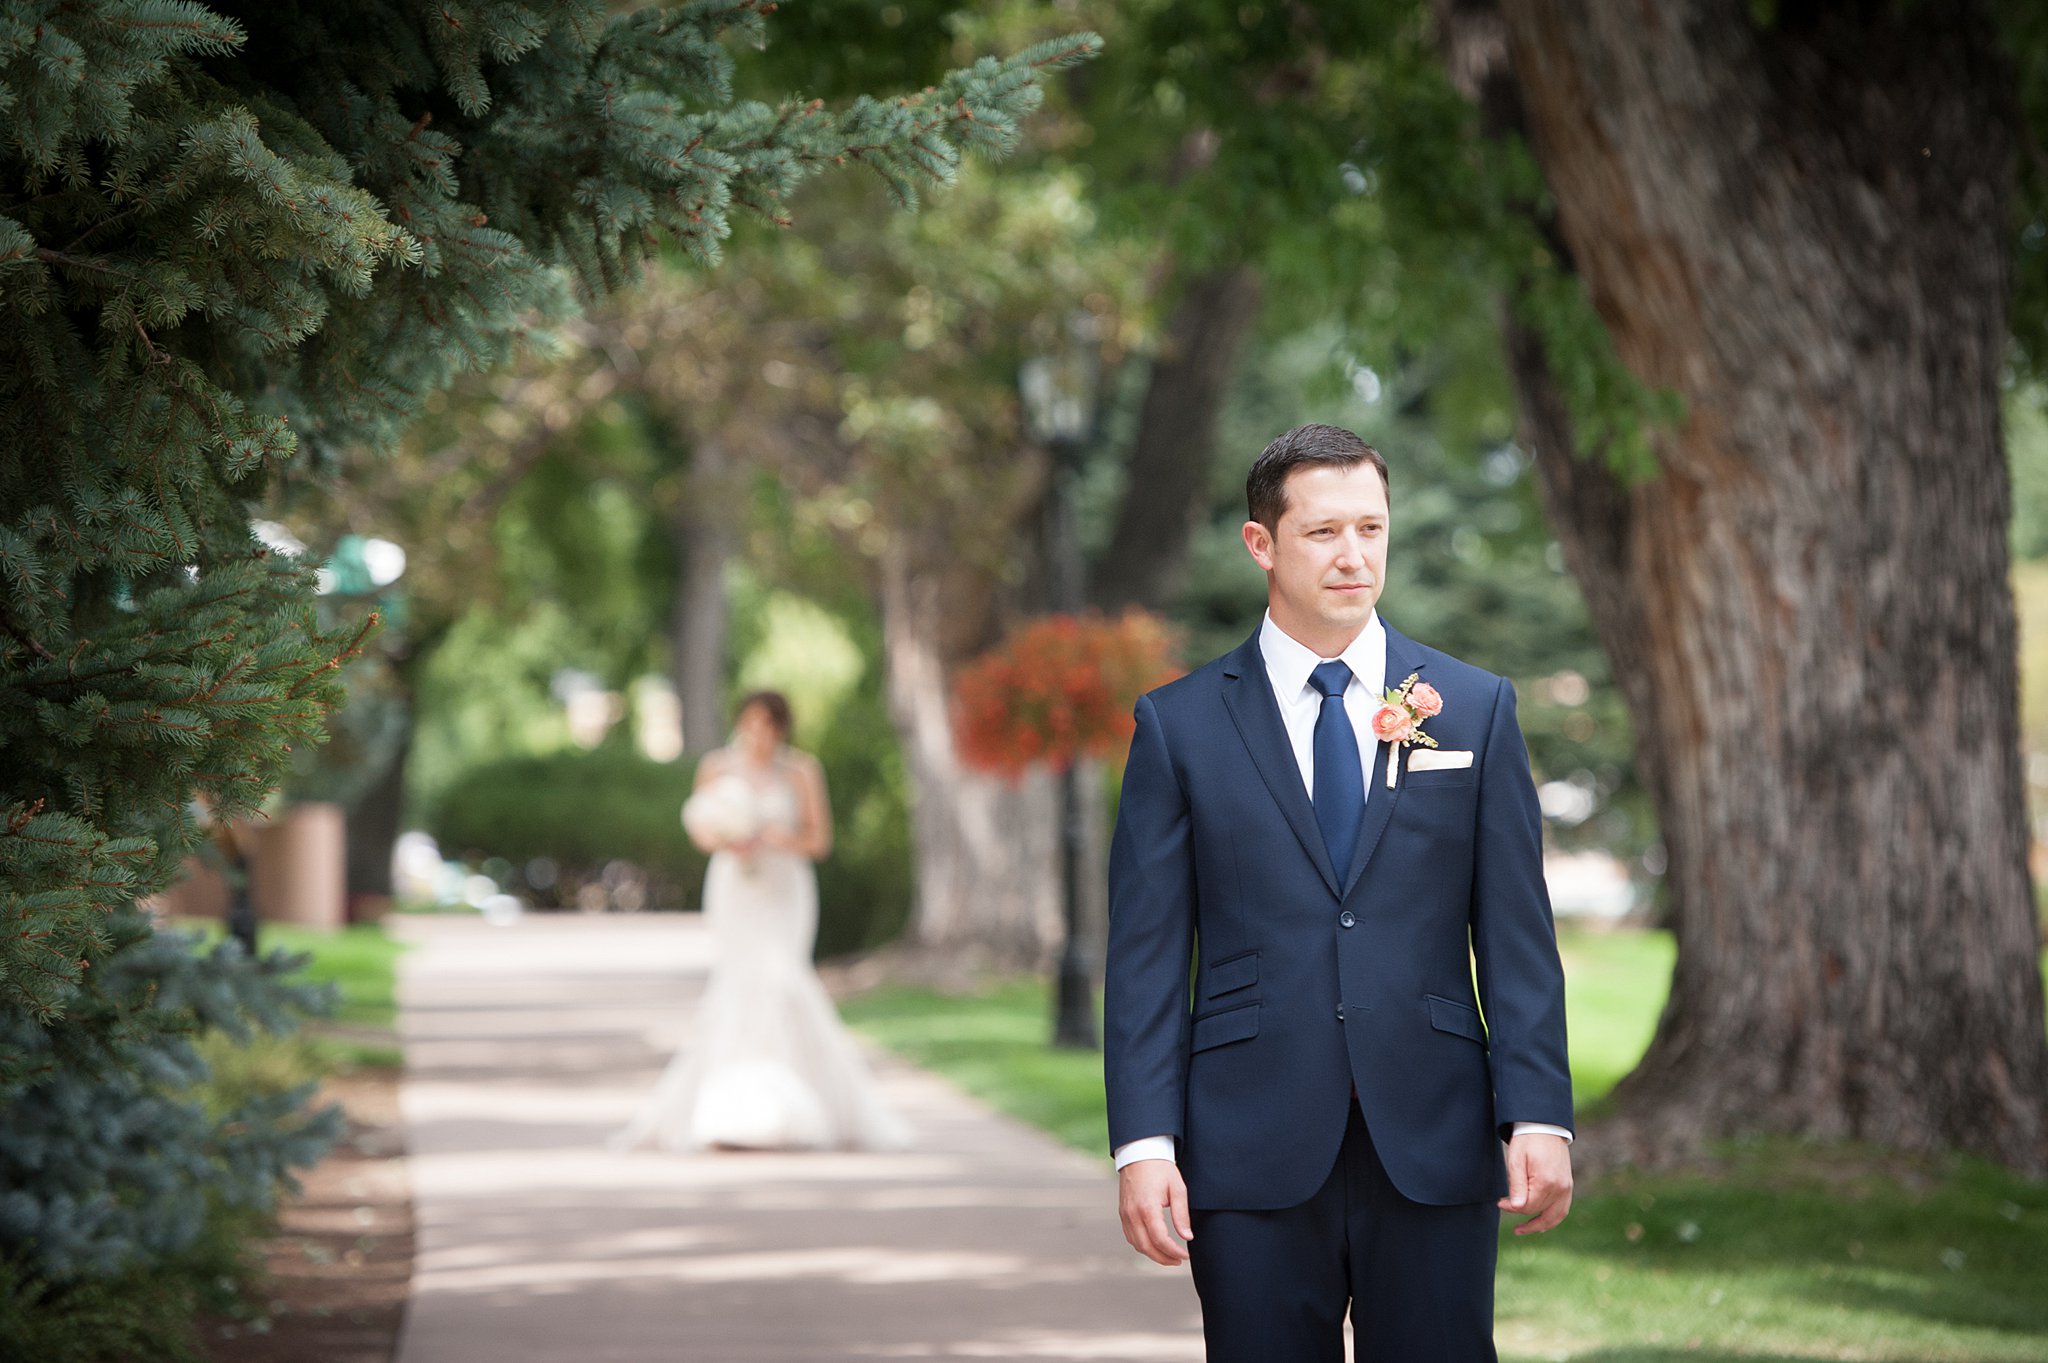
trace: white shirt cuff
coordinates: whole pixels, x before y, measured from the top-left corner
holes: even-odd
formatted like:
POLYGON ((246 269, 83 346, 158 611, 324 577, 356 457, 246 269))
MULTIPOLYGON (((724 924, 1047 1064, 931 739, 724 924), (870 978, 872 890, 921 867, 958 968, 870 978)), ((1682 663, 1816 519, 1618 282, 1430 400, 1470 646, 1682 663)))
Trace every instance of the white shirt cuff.
POLYGON ((1556 1135, 1561 1137, 1569 1144, 1573 1139, 1573 1133, 1565 1128, 1550 1124, 1531 1122, 1516 1122, 1511 1124, 1511 1137, 1529 1133, 1556 1135))
POLYGON ((1173 1163, 1176 1159, 1176 1140, 1170 1136, 1156 1136, 1134 1140, 1116 1148, 1114 1152, 1115 1169, 1120 1170, 1129 1164, 1143 1160, 1163 1159, 1173 1163))
MULTIPOLYGON (((1163 1159, 1171 1162, 1176 1160, 1177 1150, 1175 1139, 1169 1136, 1156 1136, 1134 1140, 1116 1148, 1114 1155, 1115 1169, 1120 1170, 1128 1165, 1142 1160, 1163 1159)), ((1516 1122, 1511 1125, 1511 1135, 1530 1133, 1555 1135, 1570 1143, 1573 1139, 1573 1133, 1565 1128, 1549 1124, 1530 1122, 1516 1122)))

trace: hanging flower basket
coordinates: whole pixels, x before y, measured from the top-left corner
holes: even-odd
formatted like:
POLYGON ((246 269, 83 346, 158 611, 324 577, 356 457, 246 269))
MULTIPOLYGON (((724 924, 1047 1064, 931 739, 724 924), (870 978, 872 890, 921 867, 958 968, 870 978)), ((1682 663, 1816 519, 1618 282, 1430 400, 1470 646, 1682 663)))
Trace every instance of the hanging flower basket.
POLYGON ((962 757, 970 766, 1015 779, 1037 762, 1062 771, 1078 758, 1108 756, 1127 744, 1133 729, 1132 709, 1139 695, 1181 674, 1174 660, 1175 639, 1164 619, 1135 608, 1118 617, 1055 614, 1036 618, 956 674, 952 702, 956 739, 962 757))

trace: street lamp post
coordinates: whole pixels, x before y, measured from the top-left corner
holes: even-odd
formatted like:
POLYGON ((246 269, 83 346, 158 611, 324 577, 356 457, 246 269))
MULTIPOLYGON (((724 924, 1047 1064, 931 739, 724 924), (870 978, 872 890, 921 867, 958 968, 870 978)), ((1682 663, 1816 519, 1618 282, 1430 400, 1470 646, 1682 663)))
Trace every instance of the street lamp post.
MULTIPOLYGON (((1028 429, 1053 457, 1041 531, 1050 606, 1061 613, 1078 613, 1085 605, 1085 568, 1075 520, 1074 485, 1094 417, 1096 371, 1091 318, 1083 315, 1068 325, 1068 343, 1061 354, 1028 358, 1020 368, 1019 387, 1028 429)), ((1061 886, 1064 941, 1058 968, 1053 1044, 1060 1048, 1101 1049, 1093 996, 1094 954, 1082 921, 1080 887, 1086 832, 1082 783, 1087 775, 1086 763, 1075 753, 1060 778, 1059 799, 1061 886)))

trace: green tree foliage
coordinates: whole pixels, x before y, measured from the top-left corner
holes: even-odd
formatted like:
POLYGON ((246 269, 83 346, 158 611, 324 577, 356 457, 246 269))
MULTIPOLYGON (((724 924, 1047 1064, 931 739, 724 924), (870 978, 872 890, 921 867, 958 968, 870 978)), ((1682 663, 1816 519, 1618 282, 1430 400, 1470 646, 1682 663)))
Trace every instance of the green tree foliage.
POLYGON ((780 223, 794 187, 830 166, 865 165, 901 205, 953 179, 966 152, 1005 152, 1038 99, 1040 74, 1086 58, 1097 44, 1086 34, 967 64, 915 94, 843 103, 735 98, 735 50, 764 40, 768 0, 712 0, 614 13, 602 0, 207 4, 186 0, 0 0, 0 1125, 0 1245, 11 1252, 6 1318, 49 1321, 60 1289, 163 1263, 197 1242, 214 1207, 266 1207, 287 1167, 312 1157, 324 1133, 293 1094, 254 1095, 226 1112, 195 1106, 187 1091, 205 1076, 183 1037, 277 1005, 272 964, 199 956, 179 937, 153 934, 133 903, 166 884, 197 840, 196 803, 228 818, 254 809, 341 697, 337 671, 375 625, 322 626, 311 565, 265 550, 249 530, 252 508, 284 479, 329 476, 356 452, 387 449, 456 374, 498 364, 533 330, 624 284, 664 239, 701 264, 715 262, 738 211, 780 223))
POLYGON ((1646 468, 1645 426, 1675 418, 1675 408, 1622 367, 1590 303, 1556 250, 1518 210, 1546 193, 1534 163, 1519 144, 1480 138, 1477 113, 1448 79, 1428 6, 1409 0, 1373 0, 1353 6, 1241 4, 1231 0, 1145 0, 1119 8, 1106 60, 1082 79, 1093 124, 1127 131, 1088 149, 1107 187, 1105 211, 1137 227, 1160 222, 1189 259, 1256 258, 1269 276, 1270 321, 1293 328, 1323 320, 1333 308, 1347 323, 1358 356, 1388 376, 1439 353, 1443 331, 1490 315, 1504 292, 1559 356, 1565 392, 1589 444, 1624 468, 1646 468))
POLYGON ((341 1134, 339 1109, 306 1110, 311 1088, 219 1064, 215 1037, 244 1045, 257 1033, 286 1034, 302 1012, 325 1010, 332 995, 293 978, 305 961, 279 951, 251 961, 231 939, 205 949, 182 933, 154 932, 136 915, 120 915, 111 924, 116 948, 95 965, 92 984, 59 1019, 45 1025, 18 1010, 0 1014, 0 1045, 23 1072, 0 1103, 0 1357, 83 1363, 130 1356, 180 1360, 195 1358, 193 1324, 199 1310, 230 1310, 251 1269, 243 1243, 269 1220, 292 1167, 312 1164, 341 1134))
POLYGON ((2001 31, 2006 56, 2010 60, 2028 140, 2017 168, 2013 307, 2010 314, 2011 336, 2017 367, 2036 380, 2048 379, 2048 155, 2042 148, 2048 140, 2048 10, 2030 0, 1997 0, 1990 7, 2001 31))
POLYGON ((32 1257, 41 1275, 60 1280, 109 1277, 191 1249, 218 1211, 267 1210, 290 1165, 311 1163, 340 1132, 340 1113, 331 1107, 310 1118, 300 1110, 311 1088, 237 1093, 226 1111, 213 1111, 208 1084, 212 1072, 193 1041, 211 1031, 246 1040, 258 1029, 279 1035, 292 1030, 297 1013, 325 1007, 327 993, 284 979, 304 961, 279 951, 253 962, 228 938, 203 951, 184 933, 132 933, 101 970, 91 1002, 49 1028, 14 1014, 0 1037, 31 1071, 8 1104, 0 1136, 0 1255, 32 1257))
POLYGON ((0 108, 7 112, 0 197, 0 658, 4 899, 0 986, 8 1005, 47 1019, 65 1004, 85 963, 107 948, 103 915, 164 883, 194 838, 187 797, 202 792, 226 814, 248 809, 272 783, 290 744, 317 740, 338 663, 359 641, 310 627, 311 573, 265 552, 249 536, 245 504, 292 455, 316 474, 346 449, 386 446, 457 371, 496 363, 531 323, 627 279, 661 233, 709 262, 740 208, 778 221, 796 184, 835 163, 869 166, 901 203, 954 176, 963 151, 1005 151, 1038 98, 1037 75, 1088 55, 1092 37, 1049 41, 1006 61, 983 59, 918 94, 827 108, 816 102, 734 100, 732 43, 760 42, 765 3, 734 0, 610 15, 602 4, 204 6, 182 0, 109 0, 70 7, 0 4, 0 108))
MULTIPOLYGON (((1646 851, 1657 835, 1633 767, 1630 725, 1577 588, 1542 517, 1527 454, 1512 441, 1511 399, 1483 326, 1442 335, 1444 352, 1468 345, 1454 366, 1416 361, 1388 380, 1348 356, 1348 341, 1334 322, 1262 343, 1248 356, 1225 408, 1223 433, 1228 449, 1252 453, 1277 431, 1307 421, 1326 421, 1356 430, 1390 457, 1394 514, 1389 584, 1380 609, 1402 631, 1509 677, 1520 687, 1520 715, 1538 780, 1572 780, 1596 798, 1593 816, 1551 828, 1562 846, 1596 845, 1625 858, 1646 851)), ((1194 573, 1180 616, 1189 631, 1189 659, 1210 658, 1236 645, 1265 604, 1265 582, 1241 545, 1246 454, 1219 462, 1209 491, 1207 520, 1195 543, 1194 573)), ((1107 532, 1110 497, 1092 498, 1093 530, 1107 532)), ((1105 453, 1092 481, 1114 485, 1113 457, 1105 453)))

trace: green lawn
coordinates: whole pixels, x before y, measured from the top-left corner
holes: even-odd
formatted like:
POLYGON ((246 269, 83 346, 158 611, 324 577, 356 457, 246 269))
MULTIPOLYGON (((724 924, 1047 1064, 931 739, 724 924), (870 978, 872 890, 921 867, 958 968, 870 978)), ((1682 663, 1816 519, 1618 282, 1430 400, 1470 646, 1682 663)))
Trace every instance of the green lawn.
MULTIPOLYGON (((913 989, 879 989, 846 1002, 846 1019, 881 1044, 943 1074, 990 1103, 1091 1153, 1105 1150, 1107 1138, 1099 1055, 1091 1052, 1061 1052, 1048 1049, 1050 1005, 1044 980, 1010 980, 969 998, 913 989)), ((1605 1094, 1647 1046, 1671 969, 1672 949, 1668 935, 1659 933, 1566 934, 1564 940, 1575 1091, 1581 1104, 1605 1094)))
POLYGON ((1106 1151, 1107 1131, 1099 1053, 1055 1050, 1048 1046, 1051 1014, 1045 982, 1035 979, 1009 981, 970 998, 906 989, 877 990, 848 1000, 841 1011, 849 1022, 877 1042, 944 1076, 997 1107, 1090 1153, 1106 1151))
POLYGON ((1567 1021, 1575 1101, 1582 1107, 1604 1096, 1648 1047, 1668 984, 1675 954, 1671 937, 1664 932, 1566 932, 1561 933, 1560 946, 1567 980, 1567 1021))
POLYGON ((1816 1152, 1776 1143, 1734 1153, 1716 1177, 1615 1175, 1579 1198, 1564 1228, 1526 1241, 1503 1235, 1497 1333, 1504 1360, 1596 1359, 1603 1363, 1656 1363, 1690 1357, 1722 1363, 1836 1359, 2041 1362, 2048 1348, 2048 1188, 1972 1162, 1893 1164, 1856 1152, 1816 1152))
POLYGON ((300 977, 310 982, 336 984, 341 997, 330 1021, 353 1026, 391 1028, 396 1020, 395 965, 404 948, 376 924, 357 924, 331 932, 284 924, 265 924, 259 931, 259 946, 265 951, 279 948, 313 955, 300 977))
MULTIPOLYGON (((2048 1358, 2048 1188, 1973 1161, 1913 1161, 1775 1142, 1726 1150, 1712 1176, 1623 1174, 1582 1189, 1571 1218, 1557 1233, 1522 1241, 1503 1233, 1497 1334, 1504 1361, 1569 1359, 1587 1363, 1805 1363, 1820 1360, 2040 1363, 2048 1358)), ((1047 1050, 1050 1010, 1042 982, 1019 980, 964 998, 917 990, 881 990, 849 1001, 844 1014, 863 1033, 1091 1154, 1106 1147, 1099 1056, 1047 1050)), ((1581 1105, 1603 1097, 1647 1045, 1668 984, 1673 949, 1663 934, 1564 933, 1574 1084, 1581 1105)))
MULTIPOLYGON (((403 1061, 392 1032, 396 1017, 395 976, 397 958, 405 948, 375 924, 355 924, 331 932, 289 924, 264 923, 259 927, 258 946, 265 953, 278 949, 312 956, 296 978, 314 984, 334 984, 339 994, 334 1011, 327 1017, 307 1019, 299 1035, 277 1044, 294 1053, 291 1063, 303 1063, 315 1071, 350 1066, 398 1067, 403 1061)), ((223 935, 219 923, 183 920, 175 925, 182 931, 197 932, 210 939, 223 935)))

